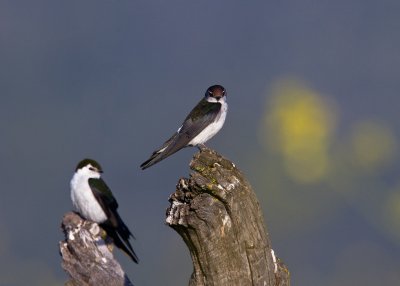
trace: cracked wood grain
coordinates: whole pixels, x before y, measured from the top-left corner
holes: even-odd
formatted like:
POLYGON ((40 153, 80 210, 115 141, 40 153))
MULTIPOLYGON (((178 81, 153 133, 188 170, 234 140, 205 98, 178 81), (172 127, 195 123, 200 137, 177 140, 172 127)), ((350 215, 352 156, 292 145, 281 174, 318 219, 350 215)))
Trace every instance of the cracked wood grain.
POLYGON ((204 149, 195 155, 189 166, 193 171, 188 178, 180 178, 176 190, 170 197, 170 206, 167 210, 166 223, 180 234, 189 249, 192 259, 194 269, 189 282, 190 286, 284 286, 290 285, 288 268, 278 259, 273 257, 270 240, 266 228, 259 203, 248 181, 234 164, 210 149, 204 149))
POLYGON ((111 245, 111 241, 104 241, 102 237, 103 231, 96 223, 84 220, 77 214, 73 212, 69 212, 64 215, 61 227, 65 236, 65 240, 59 242, 60 253, 62 258, 62 267, 67 272, 71 279, 64 284, 68 286, 121 286, 133 286, 120 265, 115 259, 110 249, 111 245))

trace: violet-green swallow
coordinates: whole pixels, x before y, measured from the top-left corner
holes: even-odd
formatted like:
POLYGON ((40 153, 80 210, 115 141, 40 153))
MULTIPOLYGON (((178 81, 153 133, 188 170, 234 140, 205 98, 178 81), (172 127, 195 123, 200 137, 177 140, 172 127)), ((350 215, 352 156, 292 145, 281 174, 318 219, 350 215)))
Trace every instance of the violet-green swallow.
POLYGON ((109 188, 100 176, 103 171, 99 163, 91 159, 83 159, 77 166, 70 183, 71 191, 71 198, 74 206, 84 219, 90 220, 99 224, 113 240, 115 245, 122 250, 136 263, 138 263, 138 259, 129 241, 129 237, 134 237, 117 212, 118 204, 109 188))
POLYGON ((141 164, 140 168, 145 169, 155 164, 173 154, 183 148, 189 146, 198 146, 200 149, 205 147, 203 144, 213 137, 222 127, 226 117, 228 106, 226 100, 227 94, 225 88, 220 85, 213 85, 207 89, 205 96, 193 109, 186 118, 181 126, 173 136, 164 143, 162 147, 154 152, 148 160, 141 164))

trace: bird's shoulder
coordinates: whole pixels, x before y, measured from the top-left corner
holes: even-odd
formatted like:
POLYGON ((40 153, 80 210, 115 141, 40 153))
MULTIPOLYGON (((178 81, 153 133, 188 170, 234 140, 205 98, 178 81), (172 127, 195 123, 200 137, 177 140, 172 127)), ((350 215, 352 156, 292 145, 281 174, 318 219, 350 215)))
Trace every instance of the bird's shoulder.
POLYGON ((113 195, 111 190, 102 178, 90 178, 88 181, 90 187, 91 187, 92 191, 97 199, 103 201, 108 205, 113 208, 117 208, 118 204, 116 200, 113 195))
POLYGON ((222 105, 218 102, 208 102, 204 97, 193 109, 186 118, 185 121, 186 122, 190 121, 194 122, 202 119, 206 116, 212 116, 216 114, 220 111, 222 105))

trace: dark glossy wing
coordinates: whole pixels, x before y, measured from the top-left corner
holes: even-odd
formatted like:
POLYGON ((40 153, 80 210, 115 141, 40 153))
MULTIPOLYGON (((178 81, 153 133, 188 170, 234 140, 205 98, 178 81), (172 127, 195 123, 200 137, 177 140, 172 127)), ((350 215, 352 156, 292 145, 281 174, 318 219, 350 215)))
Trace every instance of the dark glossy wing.
POLYGON ((195 137, 211 123, 215 120, 219 113, 221 109, 221 103, 211 103, 203 98, 195 107, 189 114, 184 121, 180 129, 170 138, 164 143, 162 147, 154 152, 148 160, 141 164, 140 168, 145 169, 153 165, 162 160, 175 153, 181 149, 187 146, 191 140, 195 137))
POLYGON ((90 178, 88 181, 90 187, 96 199, 100 204, 108 219, 108 220, 102 223, 101 225, 108 235, 113 238, 114 243, 117 247, 121 249, 136 263, 138 263, 138 258, 133 249, 129 241, 130 236, 134 237, 117 212, 118 204, 111 191, 106 184, 101 178, 90 178))
POLYGON ((214 122, 220 111, 222 106, 220 102, 209 102, 205 99, 202 99, 186 118, 183 124, 178 133, 178 137, 174 143, 177 144, 179 140, 187 140, 186 144, 188 143, 210 124, 214 122))
POLYGON ((119 224, 119 228, 115 228, 108 222, 102 223, 101 226, 106 232, 108 236, 110 236, 113 240, 114 244, 129 256, 135 263, 139 263, 139 260, 131 245, 129 241, 129 237, 131 236, 133 237, 129 230, 118 215, 117 213, 117 216, 120 222, 119 224))
POLYGON ((95 197, 108 217, 118 208, 118 204, 113 195, 111 191, 104 181, 100 178, 96 179, 97 178, 90 178, 88 181, 90 187, 95 197))
POLYGON ((144 162, 140 165, 140 168, 143 170, 157 163, 170 155, 172 155, 172 153, 171 153, 167 155, 165 152, 168 147, 175 139, 178 135, 178 132, 175 133, 175 134, 164 143, 162 147, 157 150, 153 152, 149 159, 144 162))

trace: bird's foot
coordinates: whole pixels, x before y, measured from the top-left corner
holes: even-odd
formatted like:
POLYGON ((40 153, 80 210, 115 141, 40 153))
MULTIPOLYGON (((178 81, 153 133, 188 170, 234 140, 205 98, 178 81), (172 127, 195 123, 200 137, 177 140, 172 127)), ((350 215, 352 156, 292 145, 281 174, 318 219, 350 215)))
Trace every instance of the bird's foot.
POLYGON ((202 144, 198 144, 197 147, 199 150, 199 151, 203 151, 208 150, 208 147, 204 144, 200 143, 202 144))

